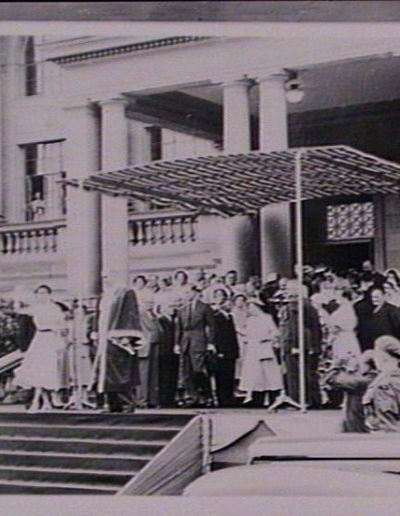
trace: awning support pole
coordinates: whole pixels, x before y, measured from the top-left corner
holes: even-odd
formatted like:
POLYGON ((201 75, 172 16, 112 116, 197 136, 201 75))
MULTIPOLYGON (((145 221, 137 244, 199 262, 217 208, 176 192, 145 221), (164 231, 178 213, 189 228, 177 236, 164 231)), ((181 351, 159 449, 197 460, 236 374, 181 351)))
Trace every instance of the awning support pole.
POLYGON ((302 221, 302 192, 301 169, 301 161, 302 151, 300 150, 295 153, 295 190, 296 194, 295 198, 296 218, 296 254, 297 272, 298 294, 298 336, 299 358, 299 397, 302 412, 306 412, 306 388, 305 352, 304 329, 304 309, 303 286, 303 244, 302 221))

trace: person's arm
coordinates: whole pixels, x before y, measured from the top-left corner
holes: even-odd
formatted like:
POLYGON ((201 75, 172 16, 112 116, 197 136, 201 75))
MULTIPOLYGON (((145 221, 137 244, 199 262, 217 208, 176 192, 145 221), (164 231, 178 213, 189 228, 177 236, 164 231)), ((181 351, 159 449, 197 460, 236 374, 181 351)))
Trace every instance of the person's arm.
POLYGON ((393 431, 400 432, 400 398, 399 400, 400 391, 393 385, 389 383, 381 384, 374 390, 373 403, 375 413, 380 429, 387 431, 393 431))
POLYGON ((206 304, 205 311, 205 321, 208 343, 207 349, 212 352, 216 352, 215 337, 215 327, 216 323, 214 314, 212 309, 206 304))

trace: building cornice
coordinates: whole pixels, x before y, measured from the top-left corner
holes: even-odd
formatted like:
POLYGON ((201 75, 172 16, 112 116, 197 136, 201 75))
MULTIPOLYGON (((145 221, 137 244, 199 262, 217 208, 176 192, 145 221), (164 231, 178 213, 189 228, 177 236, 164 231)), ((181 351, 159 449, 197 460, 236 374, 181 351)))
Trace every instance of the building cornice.
POLYGON ((106 48, 66 55, 50 58, 47 60, 60 64, 68 64, 73 63, 106 57, 112 57, 118 55, 131 53, 140 51, 157 49, 177 45, 207 40, 211 39, 210 37, 190 36, 175 36, 166 38, 151 40, 113 47, 106 48))

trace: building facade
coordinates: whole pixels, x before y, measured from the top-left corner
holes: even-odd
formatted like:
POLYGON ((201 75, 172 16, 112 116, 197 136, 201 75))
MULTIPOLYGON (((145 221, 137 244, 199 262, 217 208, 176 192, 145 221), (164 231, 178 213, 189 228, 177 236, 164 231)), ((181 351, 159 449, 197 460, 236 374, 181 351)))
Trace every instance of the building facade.
MULTIPOLYGON (((290 275, 293 270, 293 210, 290 202, 267 206, 256 214, 226 218, 216 214, 170 209, 157 210, 148 202, 102 195, 66 186, 64 179, 81 181, 97 171, 111 171, 152 161, 186 160, 194 157, 282 150, 288 147, 345 144, 393 161, 400 161, 399 138, 400 88, 399 59, 389 42, 342 41, 333 46, 331 41, 298 41, 294 38, 284 42, 271 38, 223 38, 192 36, 150 37, 1 37, 0 246, 0 290, 5 294, 21 283, 30 288, 45 281, 64 295, 89 297, 100 293, 102 275, 115 268, 126 270, 130 278, 139 273, 167 274, 179 268, 222 272, 237 268, 242 281, 252 274, 280 273, 290 275)), ((325 263, 342 268, 356 267, 367 257, 383 268, 400 265, 400 204, 396 196, 376 195, 324 199, 305 202, 303 226, 305 262, 314 264, 325 263)))

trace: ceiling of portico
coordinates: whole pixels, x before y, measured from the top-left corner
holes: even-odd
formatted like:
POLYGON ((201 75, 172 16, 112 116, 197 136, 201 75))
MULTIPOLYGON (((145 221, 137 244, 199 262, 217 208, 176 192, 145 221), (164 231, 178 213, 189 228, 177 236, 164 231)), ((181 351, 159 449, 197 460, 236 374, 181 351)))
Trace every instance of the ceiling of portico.
MULTIPOLYGON (((305 93, 304 99, 298 104, 288 104, 288 112, 291 113, 320 110, 346 106, 379 102, 400 99, 400 57, 387 55, 388 56, 344 61, 340 63, 316 65, 298 71, 300 81, 305 93)), ((191 86, 177 90, 183 93, 218 104, 222 106, 222 85, 206 85, 204 86, 191 86)), ((256 87, 250 90, 250 99, 251 113, 256 115, 258 110, 258 92, 256 87)))
MULTIPOLYGON (((369 105, 376 103, 400 99, 400 57, 387 55, 305 67, 298 70, 299 79, 305 94, 304 99, 298 104, 287 103, 288 113, 292 115, 352 106, 369 105)), ((189 131, 195 134, 215 140, 219 138, 222 132, 223 104, 223 86, 219 83, 213 84, 189 85, 166 91, 146 93, 132 95, 131 114, 133 119, 139 112, 143 120, 151 123, 158 122, 163 126, 178 130, 189 131)), ((249 89, 250 107, 253 132, 256 131, 259 106, 258 87, 255 85, 249 89)))

